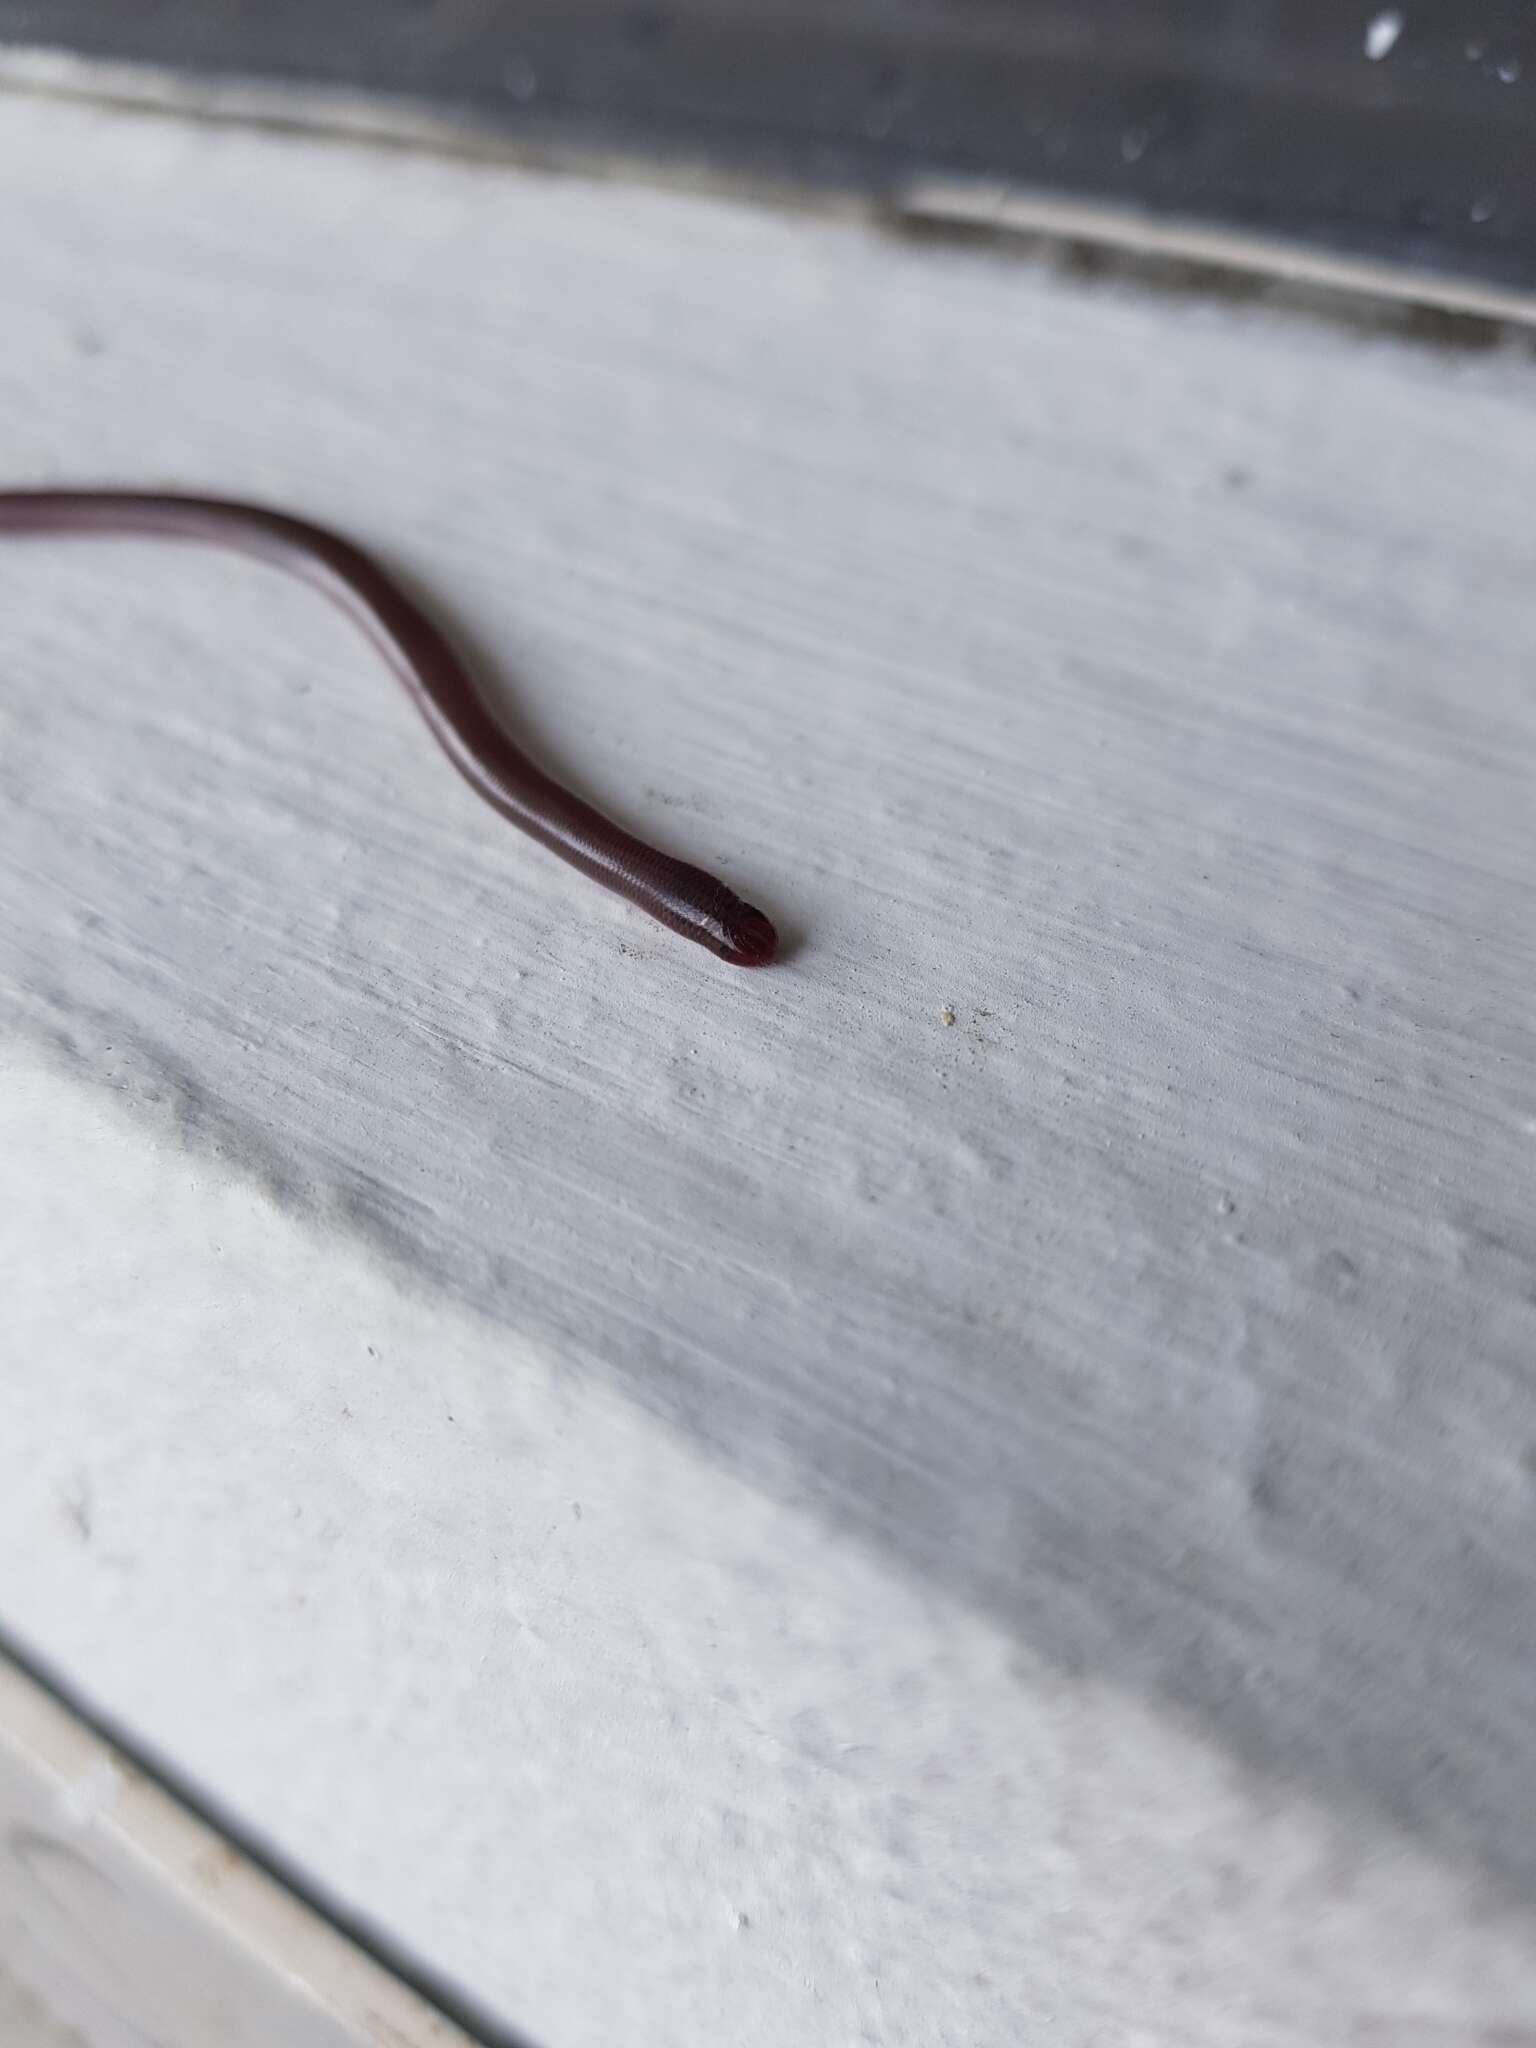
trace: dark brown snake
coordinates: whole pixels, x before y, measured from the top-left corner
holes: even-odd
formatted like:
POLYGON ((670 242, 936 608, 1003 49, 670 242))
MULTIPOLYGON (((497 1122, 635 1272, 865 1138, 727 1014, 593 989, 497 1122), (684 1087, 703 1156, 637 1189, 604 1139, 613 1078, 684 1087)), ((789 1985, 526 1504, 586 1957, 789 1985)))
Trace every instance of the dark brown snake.
POLYGON ((453 765, 482 799, 518 827, 595 881, 628 899, 668 928, 704 946, 730 964, 753 967, 771 963, 778 945, 770 919, 709 874, 651 847, 623 830, 539 769, 508 737, 482 696, 469 670, 442 632, 366 553, 333 533, 295 517, 241 502, 191 496, 111 490, 0 491, 0 537, 156 537, 221 545, 285 569, 324 592, 357 622, 382 652, 453 765))

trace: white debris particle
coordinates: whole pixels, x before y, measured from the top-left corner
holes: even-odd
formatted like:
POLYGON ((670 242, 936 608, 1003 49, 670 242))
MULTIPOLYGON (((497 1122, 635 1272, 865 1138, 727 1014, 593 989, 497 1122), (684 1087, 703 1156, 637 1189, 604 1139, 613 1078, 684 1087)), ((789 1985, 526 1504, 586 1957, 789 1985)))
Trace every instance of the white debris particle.
POLYGON ((1367 26, 1364 48, 1366 56, 1373 62, 1382 60, 1389 54, 1401 35, 1404 25, 1404 16, 1400 11, 1389 10, 1378 13, 1367 26))
POLYGON ((1480 62, 1487 52, 1487 38, 1474 38, 1465 45, 1465 55, 1469 62, 1480 62))
POLYGON ((1500 80, 1507 84, 1513 84, 1518 80, 1521 74, 1521 66, 1519 60, 1515 58, 1508 58, 1499 64, 1497 74, 1500 80))
POLYGON ((84 1828, 113 1810, 124 1785, 123 1775, 110 1757, 101 1756, 94 1759, 82 1773, 62 1787, 61 1803, 65 1816, 73 1827, 84 1828))
POLYGON ((1492 218, 1497 206, 1496 195, 1483 195, 1475 201, 1470 210, 1470 218, 1474 223, 1481 224, 1492 218))
POLYGON ((1138 161, 1147 149, 1150 139, 1149 132, 1143 127, 1130 127, 1123 132, 1121 140, 1121 152, 1124 161, 1129 164, 1138 161))

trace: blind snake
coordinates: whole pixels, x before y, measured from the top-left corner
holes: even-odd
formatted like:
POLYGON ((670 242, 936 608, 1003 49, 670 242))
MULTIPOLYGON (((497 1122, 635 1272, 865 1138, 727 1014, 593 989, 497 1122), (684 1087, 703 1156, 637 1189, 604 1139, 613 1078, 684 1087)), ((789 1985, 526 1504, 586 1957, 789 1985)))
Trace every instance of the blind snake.
POLYGON ((384 656, 455 768, 488 805, 587 876, 631 901, 661 923, 737 966, 756 967, 772 962, 778 942, 772 922, 717 879, 636 839, 539 769, 509 738, 489 708, 466 665, 438 627, 367 554, 335 533, 286 514, 234 500, 114 490, 0 491, 0 537, 155 537, 221 545, 285 569, 327 594, 361 627, 384 656))

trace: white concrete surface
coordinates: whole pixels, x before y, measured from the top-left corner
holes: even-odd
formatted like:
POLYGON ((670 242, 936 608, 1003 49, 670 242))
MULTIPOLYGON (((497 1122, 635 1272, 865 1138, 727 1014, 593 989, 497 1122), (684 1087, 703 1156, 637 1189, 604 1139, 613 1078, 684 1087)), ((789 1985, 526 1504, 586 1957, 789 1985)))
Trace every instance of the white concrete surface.
POLYGON ((396 1286, 349 1244, 278 1213, 267 1197, 36 1068, 10 1064, 0 1102, 0 1174, 14 1325, 52 1370, 14 1380, 0 1534, 8 1609, 155 1741, 348 1901, 546 2044, 691 2043, 1180 2044, 1180 2048, 1453 2048, 1482 2038, 1525 2048, 1536 1963, 1530 1917, 1298 1792, 1254 1782, 1149 1706, 1091 1674, 1065 1675, 999 1627, 897 1576, 539 1348, 396 1286))
POLYGON ((1521 350, 1452 357, 1322 325, 1066 281, 988 254, 895 246, 848 225, 394 155, 0 101, 0 471, 19 480, 151 478, 270 497, 343 525, 415 573, 502 667, 548 751, 766 904, 799 941, 782 970, 735 979, 523 845, 461 792, 345 624, 256 569, 154 549, 0 551, 0 968, 9 1347, 0 1464, 0 1616, 339 1893, 543 2042, 1446 2042, 1536 2027, 1532 1571, 1536 1222, 1536 804, 1528 539, 1536 373, 1521 350))

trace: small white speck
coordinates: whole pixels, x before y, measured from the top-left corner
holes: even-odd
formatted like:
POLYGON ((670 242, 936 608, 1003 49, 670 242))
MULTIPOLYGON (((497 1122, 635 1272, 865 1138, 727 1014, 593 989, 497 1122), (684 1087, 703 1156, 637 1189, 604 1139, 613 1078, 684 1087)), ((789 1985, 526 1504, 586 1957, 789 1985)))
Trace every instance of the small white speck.
POLYGON ((113 1810, 123 1786, 121 1774, 111 1758, 101 1757, 93 1761, 80 1776, 72 1780, 63 1788, 61 1804, 69 1821, 76 1827, 84 1827, 113 1810))
POLYGON ((1465 45, 1465 54, 1467 61, 1475 63, 1481 61, 1486 54, 1488 45, 1485 38, 1474 38, 1465 45))
POLYGON ((537 74, 531 65, 521 58, 513 58, 503 70, 503 82, 512 99, 526 103, 535 97, 538 85, 537 74))
POLYGON ((1470 210, 1470 217, 1473 222, 1481 224, 1491 219, 1496 210, 1497 202, 1495 195, 1489 194, 1478 198, 1473 204, 1470 210))
POLYGON ((1121 153, 1124 161, 1128 164, 1137 162, 1144 154, 1151 139, 1147 129, 1139 127, 1130 127, 1123 132, 1121 140, 1121 153))
POLYGON ((1404 26, 1404 16, 1400 11, 1388 10, 1377 14, 1367 26, 1364 48, 1369 61, 1377 62, 1383 60, 1397 43, 1404 26))
POLYGON ((1513 84, 1518 80, 1521 74, 1521 66, 1519 60, 1515 58, 1510 58, 1503 61, 1498 65, 1497 74, 1500 80, 1507 84, 1513 84))

